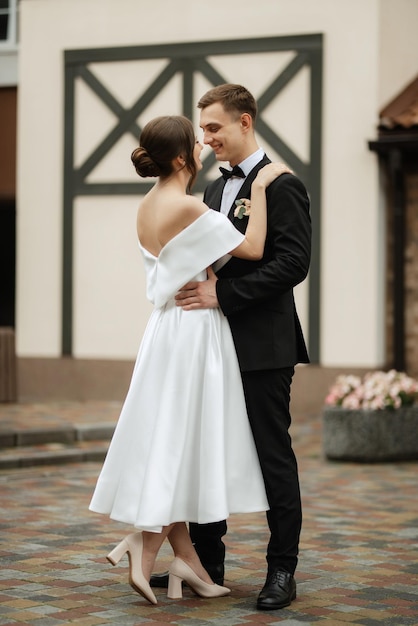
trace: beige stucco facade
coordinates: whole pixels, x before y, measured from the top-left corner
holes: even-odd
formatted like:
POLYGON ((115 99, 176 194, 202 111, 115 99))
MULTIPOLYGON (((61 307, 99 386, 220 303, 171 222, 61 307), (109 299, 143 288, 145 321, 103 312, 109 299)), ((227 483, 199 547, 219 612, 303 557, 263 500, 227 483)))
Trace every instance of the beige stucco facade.
MULTIPOLYGON (((22 0, 19 60, 18 165, 17 317, 16 322, 17 353, 20 357, 57 358, 61 353, 62 233, 64 111, 63 58, 64 50, 87 48, 208 41, 320 33, 324 34, 321 238, 320 365, 327 367, 380 367, 384 353, 384 280, 385 224, 376 155, 368 150, 367 141, 375 137, 379 109, 415 76, 418 47, 416 32, 418 5, 415 0, 260 0, 256 3, 189 0, 143 2, 139 0, 22 0)), ((134 196, 78 197, 75 206, 74 264, 74 330, 73 357, 84 359, 134 359, 151 307, 145 298, 144 277, 135 235, 135 214, 139 199, 134 196)), ((307 148, 307 124, 306 87, 303 74, 271 114, 282 121, 283 131, 303 158, 307 148)), ((83 113, 77 120, 75 161, 88 153, 100 137, 100 130, 112 124, 112 116, 80 85, 76 99, 83 113)), ((218 59, 228 80, 245 84, 257 96, 268 82, 276 60, 266 57, 262 65, 249 59, 218 59)), ((122 72, 106 65, 95 69, 123 104, 129 106, 147 76, 132 63, 122 72)), ((126 135, 92 175, 93 179, 136 180, 128 159, 136 140, 126 135)), ((149 115, 181 112, 175 83, 149 111, 149 115)), ((307 285, 296 289, 300 313, 306 331, 308 314, 307 285)), ((201 92, 211 85, 201 82, 201 92)))

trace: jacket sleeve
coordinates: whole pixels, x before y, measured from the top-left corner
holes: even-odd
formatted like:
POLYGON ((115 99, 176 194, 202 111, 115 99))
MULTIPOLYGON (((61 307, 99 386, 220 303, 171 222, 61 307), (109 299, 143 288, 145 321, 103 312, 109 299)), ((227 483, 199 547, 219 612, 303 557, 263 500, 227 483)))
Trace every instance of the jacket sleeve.
POLYGON ((311 247, 311 223, 309 211, 309 199, 305 188, 299 179, 292 175, 284 174, 273 182, 267 189, 267 201, 268 221, 266 245, 262 261, 252 264, 255 268, 242 276, 219 278, 216 287, 219 304, 225 315, 232 315, 246 309, 262 306, 276 307, 280 301, 280 295, 290 290, 305 279, 309 270, 311 247))

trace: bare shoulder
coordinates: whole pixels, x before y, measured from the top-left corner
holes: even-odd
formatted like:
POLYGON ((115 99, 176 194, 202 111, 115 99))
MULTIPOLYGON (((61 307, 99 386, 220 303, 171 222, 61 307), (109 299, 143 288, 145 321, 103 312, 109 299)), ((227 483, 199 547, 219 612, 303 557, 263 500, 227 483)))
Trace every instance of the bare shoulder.
POLYGON ((197 217, 203 213, 208 209, 207 205, 202 201, 194 196, 190 195, 186 195, 183 199, 182 204, 184 213, 188 214, 192 217, 197 217))
MULTIPOLYGON (((149 218, 147 223, 148 231, 153 233, 154 241, 154 250, 158 251, 163 246, 180 232, 189 226, 209 209, 205 204, 198 199, 192 196, 178 195, 174 195, 164 198, 164 201, 159 203, 154 212, 148 216, 149 218)), ((150 251, 154 253, 149 246, 150 251)))
POLYGON ((176 198, 173 208, 173 216, 181 222, 183 228, 190 224, 208 210, 208 208, 202 201, 195 197, 188 195, 178 199, 176 198))

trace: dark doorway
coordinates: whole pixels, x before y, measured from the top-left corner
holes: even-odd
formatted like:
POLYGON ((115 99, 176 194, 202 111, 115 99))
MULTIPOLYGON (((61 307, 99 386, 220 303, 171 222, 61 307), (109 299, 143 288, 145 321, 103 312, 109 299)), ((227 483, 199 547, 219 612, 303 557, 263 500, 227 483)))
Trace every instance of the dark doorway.
POLYGON ((8 201, 0 200, 0 326, 9 326, 14 327, 15 323, 15 283, 16 263, 15 259, 16 253, 16 219, 15 202, 11 200, 8 201))
POLYGON ((17 94, 16 86, 0 88, 0 134, 2 149, 0 153, 0 326, 15 326, 15 293, 16 255, 16 129, 17 94))

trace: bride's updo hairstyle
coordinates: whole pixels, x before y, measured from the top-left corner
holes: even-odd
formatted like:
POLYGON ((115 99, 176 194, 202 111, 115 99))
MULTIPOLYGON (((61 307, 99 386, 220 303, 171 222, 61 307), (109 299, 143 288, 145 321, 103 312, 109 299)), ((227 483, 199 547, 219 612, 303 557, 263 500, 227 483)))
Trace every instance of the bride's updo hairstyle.
POLYGON ((193 155, 196 139, 192 123, 185 116, 160 116, 147 123, 140 134, 139 147, 132 152, 131 159, 138 175, 142 177, 157 177, 166 178, 173 173, 173 160, 180 155, 184 158, 186 168, 191 176, 189 189, 192 185, 198 173, 193 155))

